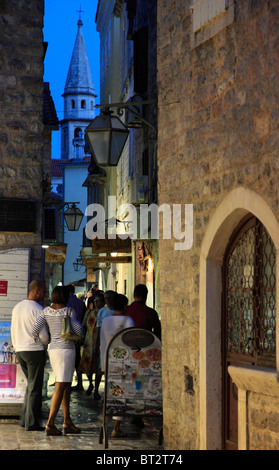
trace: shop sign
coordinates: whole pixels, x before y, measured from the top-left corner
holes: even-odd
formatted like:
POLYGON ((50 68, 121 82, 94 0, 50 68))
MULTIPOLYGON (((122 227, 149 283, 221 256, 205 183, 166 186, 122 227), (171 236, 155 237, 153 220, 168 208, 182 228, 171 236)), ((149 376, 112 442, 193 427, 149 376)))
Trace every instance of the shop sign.
POLYGON ((67 248, 67 244, 63 244, 59 245, 49 246, 45 251, 45 262, 48 263, 58 263, 63 264, 65 261, 67 248))
POLYGON ((97 257, 87 258, 83 258, 82 263, 85 266, 95 266, 100 263, 132 263, 132 257, 130 256, 115 256, 117 257, 111 256, 95 256, 97 257))
POLYGON ((92 283, 97 281, 96 276, 96 270, 95 270, 92 268, 88 268, 86 272, 87 280, 86 278, 87 282, 92 282, 92 283))
POLYGON ((92 240, 92 251, 94 254, 107 253, 115 252, 124 253, 131 253, 131 238, 129 238, 123 239, 116 235, 114 239, 108 239, 109 235, 105 235, 105 239, 102 239, 96 238, 92 240))
POLYGON ((0 296, 7 296, 8 286, 8 281, 4 281, 0 280, 0 296))

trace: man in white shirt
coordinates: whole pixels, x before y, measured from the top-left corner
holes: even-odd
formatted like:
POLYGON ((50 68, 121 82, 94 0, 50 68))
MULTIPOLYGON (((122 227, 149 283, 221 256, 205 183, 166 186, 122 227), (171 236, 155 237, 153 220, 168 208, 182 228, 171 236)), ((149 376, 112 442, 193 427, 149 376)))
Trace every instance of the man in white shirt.
POLYGON ((12 342, 18 361, 22 368, 27 380, 27 386, 21 416, 20 423, 27 431, 34 430, 44 430, 45 428, 39 425, 42 397, 42 391, 45 361, 45 348, 49 341, 48 331, 45 328, 40 334, 39 341, 35 342, 31 333, 33 325, 43 308, 38 302, 42 301, 45 297, 46 289, 44 282, 40 281, 32 281, 29 286, 29 293, 27 299, 20 302, 15 306, 12 313, 11 334, 12 342))

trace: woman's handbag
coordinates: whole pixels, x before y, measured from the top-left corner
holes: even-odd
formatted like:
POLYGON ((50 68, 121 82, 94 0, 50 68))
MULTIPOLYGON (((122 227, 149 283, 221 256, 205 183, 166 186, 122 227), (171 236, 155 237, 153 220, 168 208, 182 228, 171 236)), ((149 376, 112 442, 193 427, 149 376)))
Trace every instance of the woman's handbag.
POLYGON ((65 338, 65 339, 77 341, 81 340, 83 337, 74 333, 71 327, 70 317, 67 312, 66 317, 63 317, 62 322, 62 330, 61 337, 65 338))

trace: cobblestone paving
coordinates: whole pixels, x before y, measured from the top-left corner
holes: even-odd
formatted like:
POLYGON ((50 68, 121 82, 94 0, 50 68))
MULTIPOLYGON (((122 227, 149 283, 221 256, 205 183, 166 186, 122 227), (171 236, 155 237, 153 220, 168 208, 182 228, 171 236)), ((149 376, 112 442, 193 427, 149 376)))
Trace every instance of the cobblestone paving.
MULTIPOLYGON (((0 419, 0 450, 99 450, 105 450, 104 443, 99 444, 99 433, 103 420, 103 407, 102 400, 96 402, 93 398, 93 393, 90 397, 86 396, 85 391, 73 391, 71 395, 71 415, 73 420, 76 425, 81 428, 81 434, 77 435, 55 436, 46 436, 45 432, 35 431, 25 431, 19 424, 17 419, 0 419)), ((108 450, 161 450, 164 448, 159 445, 159 435, 162 424, 162 418, 152 418, 144 419, 145 426, 140 428, 130 423, 130 417, 126 417, 121 426, 123 430, 128 436, 122 439, 112 439, 110 436, 113 425, 111 419, 108 425, 108 450)), ((49 385, 53 382, 51 374, 48 384, 47 396, 43 401, 41 425, 45 426, 48 416, 52 396, 54 388, 49 385)), ((63 419, 62 411, 60 409, 56 421, 57 427, 62 429, 63 419)), ((102 381, 100 389, 101 396, 103 396, 104 383, 102 381)), ((88 386, 88 382, 84 380, 84 389, 86 390, 88 386)))

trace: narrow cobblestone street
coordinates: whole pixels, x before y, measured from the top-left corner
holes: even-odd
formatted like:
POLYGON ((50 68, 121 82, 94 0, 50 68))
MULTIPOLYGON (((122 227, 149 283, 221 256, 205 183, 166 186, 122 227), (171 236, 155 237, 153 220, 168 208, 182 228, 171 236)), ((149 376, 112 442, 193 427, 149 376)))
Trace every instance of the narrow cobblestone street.
MULTIPOLYGON (((75 424, 82 429, 79 435, 54 436, 46 436, 45 432, 35 431, 25 431, 19 424, 19 420, 14 418, 4 419, 0 419, 0 450, 81 450, 104 450, 104 442, 99 444, 99 434, 103 419, 103 400, 95 401, 92 395, 86 396, 85 392, 88 387, 88 383, 83 375, 83 381, 84 391, 73 391, 71 395, 71 415, 75 424)), ((128 436, 122 439, 111 439, 110 436, 112 428, 112 420, 109 421, 108 430, 108 450, 162 450, 162 446, 159 445, 159 435, 162 424, 162 418, 149 418, 144 420, 144 427, 140 428, 130 423, 131 418, 127 416, 123 422, 122 428, 128 436)), ((47 396, 43 400, 41 425, 45 426, 48 416, 52 396, 54 388, 51 384, 54 382, 51 370, 47 368, 50 373, 48 383, 47 396)), ((57 427, 62 430, 63 418, 62 410, 60 408, 57 418, 57 427)), ((100 395, 104 397, 104 381, 102 381, 100 388, 100 395)))

